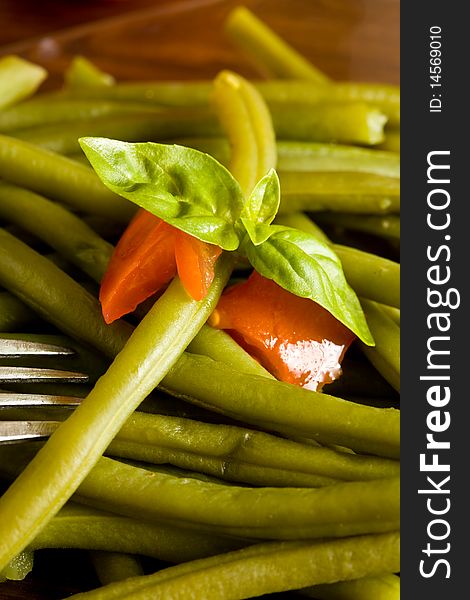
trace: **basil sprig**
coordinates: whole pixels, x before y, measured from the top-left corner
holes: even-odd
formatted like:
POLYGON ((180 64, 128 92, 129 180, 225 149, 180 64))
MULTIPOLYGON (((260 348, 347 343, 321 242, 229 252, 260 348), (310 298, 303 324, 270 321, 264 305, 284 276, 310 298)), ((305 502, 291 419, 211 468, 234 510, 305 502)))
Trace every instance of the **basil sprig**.
POLYGON ((80 144, 95 171, 107 187, 179 229, 199 239, 230 251, 237 250, 246 256, 254 268, 261 274, 295 295, 313 300, 327 310, 368 345, 375 345, 368 327, 358 298, 345 279, 340 260, 327 243, 307 233, 291 228, 272 224, 279 208, 280 188, 277 173, 273 169, 258 182, 249 196, 245 199, 238 183, 228 170, 209 155, 184 146, 151 143, 129 143, 103 138, 80 138, 80 144))

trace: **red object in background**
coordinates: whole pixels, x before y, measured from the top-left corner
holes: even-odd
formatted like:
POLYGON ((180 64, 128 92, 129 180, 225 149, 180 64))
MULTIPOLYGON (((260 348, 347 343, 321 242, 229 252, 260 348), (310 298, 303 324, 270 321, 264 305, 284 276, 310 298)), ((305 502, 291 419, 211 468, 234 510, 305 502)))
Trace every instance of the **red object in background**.
POLYGON ((233 286, 223 294, 211 319, 210 324, 220 329, 224 329, 270 372, 279 379, 309 389, 319 391, 324 384, 330 383, 341 375, 340 363, 347 349, 356 336, 327 311, 312 300, 301 298, 283 289, 273 281, 265 278, 254 271, 247 281, 233 286))
POLYGON ((178 273, 185 289, 191 297, 199 301, 205 297, 214 277, 215 263, 222 250, 218 247, 201 241, 171 226, 144 209, 140 209, 127 227, 116 247, 102 281, 99 296, 105 321, 109 324, 118 318, 133 311, 142 302, 160 290, 178 273))

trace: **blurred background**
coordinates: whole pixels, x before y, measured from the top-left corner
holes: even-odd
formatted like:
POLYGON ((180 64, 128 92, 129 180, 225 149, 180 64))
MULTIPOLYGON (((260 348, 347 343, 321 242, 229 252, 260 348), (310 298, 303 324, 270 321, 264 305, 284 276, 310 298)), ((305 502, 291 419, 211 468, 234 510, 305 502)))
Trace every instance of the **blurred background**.
POLYGON ((228 11, 238 4, 245 4, 334 79, 351 79, 399 83, 399 0, 117 0, 0 0, 0 55, 12 52, 26 54, 32 60, 44 63, 51 72, 63 70, 70 53, 84 53, 105 69, 121 78, 148 78, 150 66, 159 78, 196 78, 215 74, 220 67, 237 67, 247 75, 254 74, 222 36, 220 25, 228 11), (88 23, 106 21, 96 29, 87 28, 88 23), (215 44, 218 49, 217 56, 212 52, 215 44), (87 31, 92 33, 91 45, 87 31))

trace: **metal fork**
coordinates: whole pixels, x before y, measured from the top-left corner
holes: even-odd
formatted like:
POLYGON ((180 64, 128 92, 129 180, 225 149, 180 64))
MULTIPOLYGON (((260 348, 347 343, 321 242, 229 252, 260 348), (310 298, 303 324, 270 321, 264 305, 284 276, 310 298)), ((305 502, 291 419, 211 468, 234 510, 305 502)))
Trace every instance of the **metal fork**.
MULTIPOLYGON (((88 381, 89 377, 84 373, 59 369, 28 367, 14 365, 0 366, 0 384, 25 383, 64 382, 83 383, 88 381)), ((0 420, 0 443, 11 443, 32 440, 39 440, 48 438, 58 426, 61 421, 52 421, 26 420, 16 421, 0 420)), ((14 359, 23 357, 56 356, 63 357, 75 354, 74 350, 60 345, 10 338, 0 337, 0 358, 14 359)), ((78 405, 82 399, 78 397, 46 394, 29 394, 0 391, 0 409, 44 407, 65 407, 72 408, 78 405)))

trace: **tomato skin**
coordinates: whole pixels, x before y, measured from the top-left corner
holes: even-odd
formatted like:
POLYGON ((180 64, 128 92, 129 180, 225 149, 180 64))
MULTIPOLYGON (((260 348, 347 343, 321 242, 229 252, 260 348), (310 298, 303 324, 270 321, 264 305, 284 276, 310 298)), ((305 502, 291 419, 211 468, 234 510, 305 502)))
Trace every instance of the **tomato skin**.
POLYGON ((215 275, 215 263, 222 251, 219 247, 199 240, 173 227, 144 209, 139 209, 120 239, 113 254, 101 284, 99 297, 105 322, 109 324, 124 315, 131 312, 142 302, 154 294, 171 281, 178 272, 185 290, 196 300, 202 300, 206 295, 215 275))
POLYGON ((99 297, 104 318, 107 324, 132 311, 143 301, 155 293, 170 281, 176 274, 175 246, 176 230, 160 219, 147 211, 140 209, 131 221, 118 243, 113 254, 101 284, 99 297))
POLYGON ((175 255, 178 274, 185 289, 192 298, 198 301, 202 300, 206 296, 215 274, 215 264, 222 251, 220 247, 202 241, 182 231, 177 231, 176 238, 175 255))
POLYGON ((255 358, 278 379, 317 391, 341 375, 340 363, 347 349, 355 338, 354 334, 323 308, 311 300, 298 297, 285 290, 272 281, 254 272, 247 281, 233 286, 224 292, 210 323, 221 329, 225 329, 255 358))

